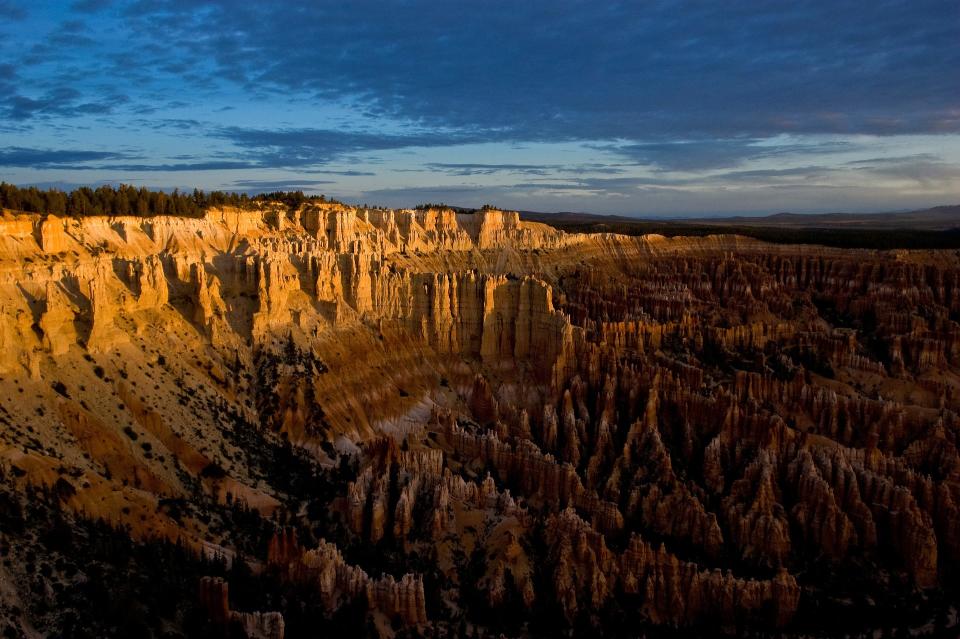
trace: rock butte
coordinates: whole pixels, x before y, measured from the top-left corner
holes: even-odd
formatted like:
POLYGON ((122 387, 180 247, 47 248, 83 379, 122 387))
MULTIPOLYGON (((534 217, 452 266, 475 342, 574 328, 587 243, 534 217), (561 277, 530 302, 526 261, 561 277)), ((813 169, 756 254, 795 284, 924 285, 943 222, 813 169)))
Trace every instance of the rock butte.
MULTIPOLYGON (((463 608, 465 557, 483 557, 474 587, 491 610, 516 599, 528 608, 550 603, 569 624, 626 596, 649 624, 792 629, 804 598, 831 592, 807 572, 812 563, 840 568, 862 558, 906 578, 919 589, 936 590, 960 556, 960 419, 960 261, 954 251, 890 252, 767 244, 737 236, 679 238, 565 234, 505 211, 372 210, 310 203, 298 209, 211 210, 201 219, 2 215, 0 227, 0 459, 18 487, 70 485, 62 500, 70 512, 125 527, 133 539, 175 539, 197 552, 232 559, 239 549, 230 529, 215 529, 203 516, 173 516, 160 506, 179 499, 216 509, 240 501, 274 525, 267 553, 243 561, 312 593, 330 613, 359 600, 386 635, 403 626, 425 629, 448 622, 463 608), (356 472, 329 487, 329 539, 299 537, 310 516, 292 509, 287 483, 259 468, 241 442, 253 431, 272 447, 289 441, 329 469, 353 462, 356 472), (336 540, 417 556, 406 574, 382 574, 348 559, 336 540), (447 581, 425 592, 424 569, 447 581)), ((225 580, 209 576, 197 584, 196 599, 215 623, 242 627, 247 636, 283 637, 285 626, 281 613, 232 609, 225 580)), ((7 619, 23 628, 39 623, 18 607, 7 619)))

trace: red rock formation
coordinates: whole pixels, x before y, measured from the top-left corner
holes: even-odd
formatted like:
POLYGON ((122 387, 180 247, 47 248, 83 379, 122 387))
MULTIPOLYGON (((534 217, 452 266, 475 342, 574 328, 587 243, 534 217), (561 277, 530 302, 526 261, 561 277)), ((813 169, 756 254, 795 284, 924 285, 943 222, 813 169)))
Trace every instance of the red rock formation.
POLYGON ((407 574, 398 581, 388 574, 376 580, 371 578, 361 569, 346 563, 337 547, 321 539, 316 549, 304 551, 300 550, 290 532, 279 533, 271 543, 270 565, 280 570, 290 579, 316 587, 319 597, 328 610, 334 610, 345 600, 363 596, 369 607, 408 625, 421 625, 427 623, 423 582, 420 576, 407 574))
POLYGON ((628 547, 619 557, 607 547, 604 538, 569 509, 551 517, 545 530, 556 566, 554 581, 557 598, 569 619, 582 607, 598 608, 610 597, 617 582, 626 593, 641 595, 645 613, 656 623, 684 624, 711 618, 730 624, 740 615, 764 608, 770 611, 772 624, 783 625, 792 618, 799 600, 800 591, 795 579, 782 569, 774 579, 766 581, 738 579, 718 571, 702 571, 694 564, 680 561, 661 546, 656 550, 638 536, 631 537, 628 547))
POLYGON ((234 637, 238 631, 249 639, 283 639, 285 630, 284 620, 281 614, 276 612, 263 613, 259 612, 240 612, 231 610, 229 606, 228 585, 221 577, 202 577, 199 587, 200 604, 207 612, 208 616, 224 637, 234 637))
MULTIPOLYGON (((462 581, 470 577, 490 607, 558 603, 570 619, 605 614, 605 605, 621 592, 643 603, 635 617, 670 626, 699 622, 754 629, 789 624, 801 594, 793 574, 804 576, 804 597, 834 597, 833 584, 816 581, 871 563, 924 589, 938 587, 960 556, 960 263, 951 252, 886 252, 772 245, 733 236, 682 238, 566 235, 506 212, 386 211, 313 201, 299 208, 213 209, 202 218, 55 218, 4 214, 0 222, 0 449, 36 485, 54 485, 60 473, 77 480, 65 507, 129 526, 143 539, 153 532, 222 555, 250 545, 222 527, 226 490, 262 513, 364 548, 391 565, 413 556, 443 576, 439 603, 470 615, 462 581), (290 449, 314 458, 310 478, 330 473, 321 495, 299 495, 296 483, 277 476, 276 460, 293 459, 290 449), (171 500, 191 502, 175 522, 171 500)), ((361 596, 371 610, 411 625, 427 624, 423 581, 417 576, 371 578, 327 541, 308 551, 282 531, 268 548, 269 573, 314 588, 329 611, 361 596)), ((210 584, 202 597, 216 619, 232 619, 225 593, 210 584)), ((885 588, 879 577, 866 576, 864 600, 885 588)))

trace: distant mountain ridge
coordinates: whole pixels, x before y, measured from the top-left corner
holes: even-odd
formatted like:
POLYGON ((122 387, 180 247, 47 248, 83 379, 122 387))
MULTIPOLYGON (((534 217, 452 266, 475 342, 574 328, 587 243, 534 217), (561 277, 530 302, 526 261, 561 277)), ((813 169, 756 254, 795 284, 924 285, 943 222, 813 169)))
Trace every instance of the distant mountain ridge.
POLYGON ((613 215, 596 215, 587 213, 565 212, 555 213, 521 212, 522 218, 534 221, 561 223, 608 223, 655 222, 681 225, 696 225, 807 229, 862 229, 885 230, 903 229, 936 231, 960 228, 960 205, 945 205, 926 209, 903 212, 802 214, 783 212, 761 217, 742 216, 676 219, 666 220, 662 219, 613 215))

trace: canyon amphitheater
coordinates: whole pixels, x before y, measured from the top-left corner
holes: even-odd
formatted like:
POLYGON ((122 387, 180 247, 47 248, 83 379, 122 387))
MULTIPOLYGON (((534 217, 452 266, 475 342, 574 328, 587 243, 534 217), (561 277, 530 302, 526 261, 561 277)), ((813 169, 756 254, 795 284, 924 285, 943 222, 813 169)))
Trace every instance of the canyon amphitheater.
POLYGON ((11 636, 64 636, 83 623, 93 635, 125 634, 83 605, 94 597, 141 614, 141 623, 179 637, 191 626, 234 637, 333 636, 355 627, 355 636, 587 636, 697 636, 723 632, 762 636, 819 636, 817 632, 881 628, 893 617, 916 627, 956 624, 956 572, 960 555, 960 259, 955 251, 881 251, 770 244, 739 236, 678 237, 568 234, 505 211, 386 210, 313 202, 295 208, 209 209, 203 218, 86 217, 79 219, 5 212, 0 220, 0 477, 0 626, 11 636), (177 578, 155 596, 149 586, 177 578))

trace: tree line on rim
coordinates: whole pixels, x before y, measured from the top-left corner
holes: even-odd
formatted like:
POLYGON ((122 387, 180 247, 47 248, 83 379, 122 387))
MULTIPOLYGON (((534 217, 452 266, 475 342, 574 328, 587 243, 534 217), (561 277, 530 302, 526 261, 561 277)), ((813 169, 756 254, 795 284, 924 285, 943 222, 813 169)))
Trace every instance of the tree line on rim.
POLYGON ((17 211, 77 217, 100 215, 110 216, 131 215, 144 217, 161 216, 202 217, 207 208, 227 206, 243 208, 267 202, 279 202, 294 210, 306 202, 336 202, 321 195, 306 195, 302 191, 261 193, 253 196, 243 193, 216 191, 207 192, 195 188, 192 193, 182 192, 177 189, 167 192, 122 184, 116 187, 108 185, 92 188, 84 186, 69 192, 54 188, 43 190, 33 186, 23 188, 3 181, 0 185, 0 208, 17 211))

